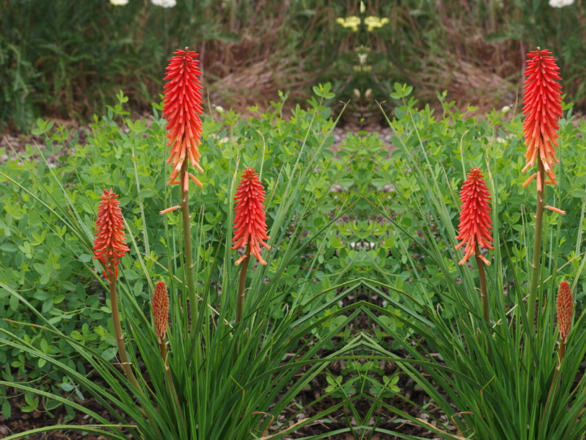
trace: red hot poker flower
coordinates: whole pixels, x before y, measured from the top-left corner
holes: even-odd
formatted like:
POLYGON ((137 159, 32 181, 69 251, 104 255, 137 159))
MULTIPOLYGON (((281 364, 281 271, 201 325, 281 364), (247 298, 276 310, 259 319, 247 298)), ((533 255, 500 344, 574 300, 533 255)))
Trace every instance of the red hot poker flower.
POLYGON ((96 225, 95 240, 93 248, 95 255, 94 259, 99 259, 105 268, 104 275, 108 280, 106 272, 110 275, 114 273, 117 279, 119 261, 129 250, 125 243, 124 223, 121 211, 119 207, 120 203, 115 193, 110 188, 110 191, 105 190, 101 196, 102 200, 99 205, 96 225))
POLYGON ((168 322, 169 308, 169 298, 165 283, 163 281, 159 281, 156 285, 152 300, 152 307, 156 332, 160 342, 164 341, 166 335, 168 322))
MULTIPOLYGON (((266 218, 263 203, 265 200, 265 192, 261 182, 258 180, 258 176, 253 168, 247 168, 243 174, 235 196, 236 204, 234 225, 235 233, 233 239, 236 242, 232 249, 249 246, 250 254, 254 255, 261 264, 266 265, 267 263, 262 259, 260 245, 269 250, 271 248, 263 241, 270 238, 266 235, 266 218)), ((235 263, 238 265, 246 258, 246 254, 235 263)))
MULTIPOLYGON (((541 176, 537 176, 538 191, 542 190, 542 184, 557 184, 556 177, 552 168, 558 161, 555 150, 558 145, 558 120, 562 117, 561 96, 561 84, 557 81, 562 79, 558 72, 559 68, 549 50, 538 50, 527 53, 529 58, 527 62, 524 101, 523 114, 527 115, 525 119, 523 129, 527 150, 525 155, 527 163, 522 172, 532 167, 539 156, 549 179, 541 183, 541 176)), ((532 181, 535 175, 531 175, 526 184, 532 181)))
POLYGON ((567 281, 561 281, 556 301, 557 309, 557 315, 560 338, 564 343, 567 339, 570 329, 572 318, 574 304, 570 287, 567 281))
POLYGON ((177 50, 171 59, 167 70, 165 90, 163 117, 167 120, 168 142, 167 146, 172 148, 167 162, 174 166, 170 176, 169 184, 182 184, 184 189, 187 190, 190 177, 198 186, 202 186, 198 179, 189 173, 185 173, 183 182, 176 180, 187 157, 190 161, 192 166, 203 172, 199 163, 201 155, 198 148, 201 143, 202 126, 200 116, 202 109, 201 84, 199 79, 200 71, 198 67, 199 61, 194 58, 198 56, 196 51, 177 50))
POLYGON ((489 261, 477 251, 478 246, 482 246, 489 249, 493 249, 490 243, 492 239, 490 231, 492 228, 489 202, 491 198, 481 170, 477 168, 471 169, 463 186, 462 186, 460 199, 463 203, 461 207, 459 234, 456 238, 463 241, 456 246, 456 250, 466 244, 464 257, 458 264, 463 265, 470 257, 476 253, 487 265, 491 265, 489 261))

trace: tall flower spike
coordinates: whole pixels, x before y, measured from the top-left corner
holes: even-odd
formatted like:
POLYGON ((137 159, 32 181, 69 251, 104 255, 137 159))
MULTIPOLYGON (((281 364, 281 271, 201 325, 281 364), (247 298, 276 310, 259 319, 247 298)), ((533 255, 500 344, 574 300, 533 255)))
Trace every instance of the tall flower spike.
MULTIPOLYGON (((232 249, 248 246, 250 247, 250 254, 254 255, 261 264, 266 265, 267 263, 262 259, 260 245, 269 250, 271 248, 263 241, 270 238, 266 235, 266 218, 263 203, 265 200, 265 192, 261 182, 258 180, 258 176, 253 168, 247 168, 243 174, 235 196, 236 204, 234 225, 235 233, 233 239, 235 243, 232 249)), ((246 258, 246 254, 235 263, 238 265, 246 258)))
POLYGON ((152 300, 152 307, 155 326, 156 333, 160 342, 164 341, 167 330, 169 310, 169 298, 165 283, 166 282, 160 281, 156 285, 152 300))
POLYGON ((124 223, 121 211, 119 207, 120 202, 117 198, 117 195, 111 190, 104 190, 101 196, 102 200, 99 205, 96 225, 95 240, 93 248, 95 254, 94 259, 98 259, 105 266, 104 276, 108 279, 108 275, 114 274, 117 279, 119 260, 130 250, 126 245, 124 229, 124 223))
POLYGON ((557 316, 560 339, 565 342, 569 334, 572 320, 573 308, 574 306, 573 299, 570 287, 567 281, 561 281, 556 301, 557 309, 557 316))
MULTIPOLYGON (((468 174, 467 179, 462 187, 460 199, 463 203, 461 207, 459 234, 456 239, 463 241, 456 246, 456 250, 465 245, 466 245, 464 258, 458 263, 461 265, 465 264, 468 259, 476 253, 478 245, 490 249, 494 249, 490 243, 492 239, 490 231, 492 228, 489 202, 491 198, 481 170, 477 168, 472 168, 468 174)), ((478 252, 478 257, 483 260, 489 266, 490 262, 478 252)))
POLYGON ((202 126, 200 116, 202 109, 201 83, 198 77, 201 73, 198 67, 199 61, 194 58, 198 56, 196 51, 184 50, 177 50, 171 59, 167 70, 164 101, 164 109, 163 116, 167 120, 168 142, 167 146, 171 148, 170 155, 167 161, 174 167, 170 175, 169 184, 181 184, 186 188, 189 182, 189 178, 193 179, 196 184, 202 185, 196 177, 185 172, 184 181, 180 182, 176 180, 186 159, 199 171, 204 172, 199 163, 201 155, 198 148, 201 143, 202 126))
MULTIPOLYGON (((539 191, 541 191, 540 185, 549 184, 557 184, 556 177, 552 168, 558 161, 555 150, 558 145, 558 120, 562 117, 561 96, 561 84, 557 81, 562 79, 558 72, 559 68, 548 49, 528 52, 527 67, 525 73, 526 79, 524 87, 524 105, 523 112, 526 116, 523 129, 527 150, 525 155, 527 163, 522 172, 524 172, 535 164, 537 157, 541 158, 545 171, 550 179, 544 182, 537 181, 539 191)), ((533 174, 528 180, 533 180, 533 174)))

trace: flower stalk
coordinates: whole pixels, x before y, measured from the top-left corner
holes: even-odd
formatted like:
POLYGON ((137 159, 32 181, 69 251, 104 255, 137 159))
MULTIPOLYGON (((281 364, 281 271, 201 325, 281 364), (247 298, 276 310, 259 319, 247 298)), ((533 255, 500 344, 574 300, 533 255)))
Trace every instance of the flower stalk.
POLYGON ((250 259, 250 245, 247 245, 246 251, 242 262, 239 279, 238 293, 236 313, 236 324, 240 322, 242 318, 244 305, 244 296, 246 281, 246 275, 250 259))
MULTIPOLYGON (((534 246, 533 255, 531 281, 528 302, 528 323, 532 334, 536 333, 534 324, 535 318, 537 293, 537 289, 540 277, 541 244, 542 238, 544 202, 546 193, 546 186, 538 184, 537 195, 537 207, 536 214, 534 246)), ((538 159, 538 183, 541 178, 542 183, 545 178, 545 170, 541 159, 538 159)))
POLYGON ((550 51, 538 49, 528 53, 527 67, 525 73, 526 79, 524 87, 523 113, 527 115, 524 121, 523 131, 527 148, 525 155, 527 163, 523 169, 524 173, 537 162, 537 172, 528 178, 523 185, 525 187, 535 179, 537 188, 537 204, 531 280, 528 301, 528 309, 527 316, 531 334, 535 334, 536 329, 535 320, 537 293, 541 272, 542 232, 543 226, 543 213, 544 207, 564 215, 565 212, 557 208, 545 205, 546 185, 557 185, 557 180, 552 167, 559 162, 556 156, 555 148, 559 145, 558 140, 559 119, 562 115, 561 98, 561 89, 559 69, 550 51))
POLYGON ((134 388, 142 394, 142 391, 134 374, 125 349, 124 339, 121 326, 116 287, 116 277, 115 272, 111 272, 109 280, 110 286, 110 295, 112 316, 116 339, 117 346, 122 368, 126 376, 134 388))
POLYGON ((481 299, 483 315, 484 320, 490 325, 490 313, 488 296, 486 276, 483 260, 481 258, 482 256, 478 247, 476 245, 475 257, 478 269, 480 282, 481 299))
POLYGON ((95 239, 93 249, 95 254, 93 258, 98 260, 104 265, 103 275, 109 281, 109 286, 112 316, 118 351, 124 373, 134 388, 142 394, 142 391, 132 369, 125 349, 123 333, 121 326, 116 287, 116 281, 118 277, 118 268, 120 260, 129 250, 126 244, 123 219, 117 194, 111 190, 104 190, 99 204, 96 225, 95 239))
POLYGON ((461 190, 461 198, 462 204, 460 218, 459 234, 456 238, 463 241, 456 246, 456 250, 465 245, 465 255, 458 265, 464 265, 473 254, 476 260, 479 273, 483 319, 490 325, 490 315, 486 276, 484 265, 490 265, 490 262, 480 253, 480 246, 490 249, 494 249, 490 242, 493 240, 490 231, 492 227, 490 204, 491 197, 482 173, 479 168, 471 169, 461 190))
POLYGON ((265 197, 265 191, 255 170, 247 167, 243 174, 235 195, 236 203, 234 225, 235 233, 233 239, 235 243, 232 249, 247 247, 244 255, 236 261, 236 265, 242 264, 239 281, 236 314, 236 324, 242 319, 244 304, 244 295, 246 280, 246 275, 251 254, 264 266, 268 263, 261 257, 261 246, 267 249, 271 249, 264 241, 270 238, 266 233, 266 218, 264 205, 265 197))
POLYGON ((180 185, 181 204, 161 211, 162 215, 177 209, 182 209, 182 215, 184 242, 185 279, 187 287, 191 317, 191 329, 194 334, 198 319, 198 305, 193 272, 193 262, 188 192, 190 179, 198 186, 202 188, 202 183, 193 175, 188 170, 189 163, 200 172, 204 172, 199 163, 201 156, 198 148, 201 144, 202 126, 200 115, 202 111, 202 102, 199 64, 197 51, 190 51, 186 46, 185 50, 176 50, 167 68, 163 115, 167 122, 167 146, 171 148, 167 162, 173 167, 170 176, 168 185, 180 185))
MULTIPOLYGON (((181 185, 181 205, 183 226, 184 242, 185 266, 185 273, 190 304, 191 321, 192 331, 194 333, 198 320, 198 303, 195 289, 195 285, 193 271, 193 262, 191 236, 191 229, 189 209, 189 199, 186 185, 181 185)), ((187 161, 183 163, 180 176, 181 176, 181 182, 188 181, 187 161)))

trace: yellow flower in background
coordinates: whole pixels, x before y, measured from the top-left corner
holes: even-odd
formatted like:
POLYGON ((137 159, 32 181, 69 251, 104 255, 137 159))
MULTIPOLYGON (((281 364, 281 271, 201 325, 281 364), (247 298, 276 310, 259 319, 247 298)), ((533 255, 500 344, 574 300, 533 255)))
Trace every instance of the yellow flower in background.
POLYGON ((370 17, 365 18, 365 23, 368 27, 367 31, 370 32, 377 28, 382 28, 385 24, 389 23, 389 19, 385 17, 381 18, 373 16, 368 16, 370 17))
POLYGON ((366 10, 366 8, 364 2, 361 0, 360 5, 360 13, 363 14, 366 10))
POLYGON ((358 31, 358 27, 361 23, 361 19, 358 17, 354 16, 350 16, 345 19, 341 17, 336 20, 336 22, 343 26, 345 28, 351 28, 352 32, 356 32, 358 31))

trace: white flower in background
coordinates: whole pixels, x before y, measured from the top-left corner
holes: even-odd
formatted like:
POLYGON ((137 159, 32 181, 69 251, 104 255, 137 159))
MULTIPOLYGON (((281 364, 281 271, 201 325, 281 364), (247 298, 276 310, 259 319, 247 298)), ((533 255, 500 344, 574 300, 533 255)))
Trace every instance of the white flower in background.
POLYGON ((556 8, 560 8, 566 6, 572 5, 574 2, 574 0, 550 0, 549 3, 550 6, 556 8))
POLYGON ((510 111, 510 107, 508 106, 504 106, 501 111, 502 111, 503 114, 505 114, 510 111))
POLYGON ((223 113, 224 111, 223 107, 219 106, 216 106, 214 107, 217 112, 219 113, 223 113))
POLYGON ((112 5, 121 6, 126 5, 128 2, 128 0, 110 0, 110 2, 112 5))
POLYGON ((366 10, 366 8, 364 2, 361 0, 360 5, 360 13, 364 13, 366 10))
POLYGON ((151 0, 152 4, 166 8, 170 8, 176 6, 176 0, 151 0))

